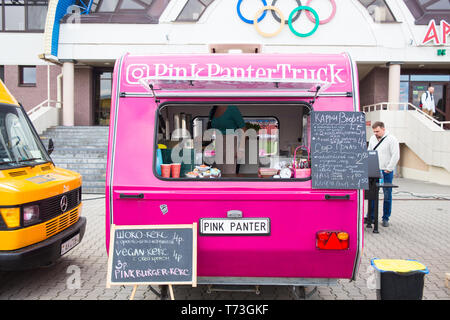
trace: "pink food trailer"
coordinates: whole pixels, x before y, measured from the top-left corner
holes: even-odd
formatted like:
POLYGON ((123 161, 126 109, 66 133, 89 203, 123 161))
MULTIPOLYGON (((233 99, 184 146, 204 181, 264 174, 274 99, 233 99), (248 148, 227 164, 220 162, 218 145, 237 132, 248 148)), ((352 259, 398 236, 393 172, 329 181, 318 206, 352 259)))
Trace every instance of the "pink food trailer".
POLYGON ((282 285, 295 287, 333 285, 339 279, 356 279, 363 247, 363 190, 324 190, 312 188, 311 177, 308 173, 309 147, 311 140, 310 111, 359 111, 358 77, 355 64, 348 54, 211 54, 181 55, 126 55, 116 61, 113 79, 106 186, 106 247, 109 248, 110 225, 166 225, 198 223, 197 272, 199 285, 282 285), (239 148, 249 155, 256 153, 256 162, 247 161, 248 156, 230 170, 210 159, 221 152, 216 135, 207 135, 209 125, 216 116, 211 112, 214 106, 225 106, 242 118, 246 127, 244 134, 254 130, 255 149, 245 137, 239 148), (173 155, 183 155, 174 160, 173 155))

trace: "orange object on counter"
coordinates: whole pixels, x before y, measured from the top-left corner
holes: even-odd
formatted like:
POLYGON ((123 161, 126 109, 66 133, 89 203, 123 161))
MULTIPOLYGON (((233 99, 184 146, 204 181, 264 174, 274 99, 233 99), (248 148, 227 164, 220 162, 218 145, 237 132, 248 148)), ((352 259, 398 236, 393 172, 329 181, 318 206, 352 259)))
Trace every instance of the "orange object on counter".
POLYGON ((171 165, 171 170, 172 178, 180 178, 181 167, 181 163, 174 163, 172 164, 171 165))
POLYGON ((170 178, 171 174, 171 164, 161 164, 161 176, 164 178, 170 178))

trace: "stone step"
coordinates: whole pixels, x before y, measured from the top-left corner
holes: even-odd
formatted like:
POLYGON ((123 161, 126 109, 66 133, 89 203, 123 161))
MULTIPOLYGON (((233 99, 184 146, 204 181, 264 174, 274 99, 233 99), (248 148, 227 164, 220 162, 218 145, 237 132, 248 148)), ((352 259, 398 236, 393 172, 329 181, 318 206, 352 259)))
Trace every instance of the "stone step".
POLYGON ((79 168, 75 171, 77 172, 83 176, 88 175, 102 175, 105 179, 106 175, 106 170, 101 168, 79 168))
MULTIPOLYGON (((59 149, 75 148, 79 148, 83 149, 84 148, 89 149, 98 148, 103 149, 107 149, 109 144, 105 143, 94 143, 88 140, 84 141, 54 141, 53 146, 54 144, 54 151, 56 151, 59 149)), ((48 145, 48 143, 44 143, 44 147, 48 145)))
POLYGON ((70 170, 74 171, 78 171, 80 169, 91 169, 102 170, 106 170, 106 162, 104 163, 61 163, 55 162, 56 166, 61 168, 70 170))
POLYGON ((51 154, 51 158, 54 160, 58 159, 77 158, 100 158, 106 160, 107 156, 106 152, 97 151, 89 152, 84 151, 80 151, 74 150, 76 151, 65 151, 55 152, 51 154))
POLYGON ((58 126, 54 127, 51 127, 47 129, 47 131, 58 130, 64 131, 83 130, 88 130, 107 131, 109 130, 109 126, 67 126, 58 126))
POLYGON ((82 175, 83 187, 83 193, 104 194, 105 190, 108 141, 109 127, 99 127, 83 126, 67 127, 60 126, 47 129, 41 136, 41 140, 47 147, 49 138, 53 140, 54 150, 51 157, 57 167, 74 171, 82 175))
MULTIPOLYGON (((91 182, 100 182, 104 183, 106 180, 106 174, 104 173, 102 174, 82 174, 82 181, 91 182)), ((79 171, 78 173, 80 173, 79 171)))
POLYGON ((105 194, 105 188, 86 187, 85 187, 82 190, 83 194, 105 194))
POLYGON ((84 187, 104 188, 107 182, 103 181, 89 181, 83 180, 82 182, 82 186, 84 190, 84 187))
POLYGON ((75 140, 79 139, 90 138, 95 139, 101 141, 108 141, 108 135, 104 133, 98 132, 82 132, 78 133, 57 133, 43 134, 39 136, 43 140, 47 140, 51 138, 53 140, 59 140, 63 139, 68 140, 75 140))
POLYGON ((107 144, 97 145, 91 145, 87 143, 82 144, 78 143, 77 144, 71 143, 61 143, 61 145, 55 144, 54 142, 54 152, 59 151, 57 150, 72 149, 74 148, 82 150, 85 149, 90 151, 95 151, 96 148, 102 151, 107 151, 108 146, 107 144))
POLYGON ((64 164, 62 163, 71 164, 92 164, 105 163, 106 165, 106 159, 104 158, 55 158, 58 160, 54 162, 64 164))
POLYGON ((88 140, 94 142, 98 141, 99 142, 107 142, 108 138, 102 133, 84 133, 76 134, 60 133, 62 134, 40 135, 41 140, 45 141, 50 139, 51 138, 54 142, 59 141, 67 141, 88 140))
POLYGON ((108 139, 108 135, 104 133, 98 132, 82 132, 78 133, 59 133, 43 134, 39 137, 43 140, 47 140, 51 138, 52 140, 63 139, 68 140, 72 140, 88 138, 96 139, 102 141, 107 141, 108 139))

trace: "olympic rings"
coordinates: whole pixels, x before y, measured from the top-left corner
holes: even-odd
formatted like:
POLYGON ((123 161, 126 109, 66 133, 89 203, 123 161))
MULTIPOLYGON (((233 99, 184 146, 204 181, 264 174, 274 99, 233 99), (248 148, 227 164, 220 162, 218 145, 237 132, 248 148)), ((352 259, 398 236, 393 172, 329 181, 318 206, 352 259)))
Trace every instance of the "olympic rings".
MULTIPOLYGON (((326 24, 331 21, 334 17, 336 13, 337 10, 335 0, 330 0, 330 2, 332 6, 332 12, 328 18, 320 21, 319 22, 320 25, 326 24)), ((307 16, 311 22, 316 23, 316 21, 309 11, 308 13, 307 11, 307 16)), ((309 6, 313 0, 308 0, 306 6, 309 6)), ((318 19, 317 17, 316 19, 318 19)))
POLYGON ((310 36, 315 33, 319 26, 319 17, 316 11, 310 7, 306 6, 302 6, 293 10, 290 15, 289 18, 288 22, 291 32, 300 37, 306 37, 310 36), (315 19, 315 25, 313 29, 308 33, 304 34, 297 32, 294 28, 292 24, 292 19, 294 14, 300 10, 306 10, 310 12, 314 15, 315 19))
POLYGON ((314 34, 320 25, 326 24, 333 20, 336 14, 337 8, 335 0, 330 0, 332 11, 328 18, 321 20, 316 10, 309 6, 314 0, 307 0, 306 6, 303 6, 301 0, 295 0, 299 6, 291 12, 288 20, 284 20, 284 16, 278 8, 274 7, 278 0, 272 0, 272 5, 267 5, 267 0, 261 0, 264 6, 256 14, 253 20, 249 20, 242 15, 241 8, 243 0, 238 0, 237 7, 237 14, 243 22, 254 25, 257 32, 264 37, 272 37, 278 35, 287 23, 293 34, 299 37, 308 37, 314 34), (280 23, 279 29, 272 33, 266 33, 261 30, 258 25, 265 17, 268 11, 272 11, 272 15, 276 21, 280 23), (308 18, 311 22, 315 24, 313 29, 307 33, 300 33, 294 29, 293 24, 300 16, 304 9, 308 18))
POLYGON ((278 35, 282 30, 284 26, 284 16, 282 12, 277 8, 273 6, 265 6, 256 13, 254 21, 254 25, 258 33, 265 37, 272 37, 278 35), (278 21, 280 22, 280 26, 275 32, 271 33, 267 33, 260 31, 258 23, 257 18, 263 11, 265 12, 268 10, 272 10, 270 11, 275 12, 282 18, 278 21))
MULTIPOLYGON (((282 20, 277 15, 275 10, 272 10, 272 15, 277 22, 281 22, 282 20)), ((302 11, 298 11, 296 15, 293 19, 293 21, 296 21, 300 16, 302 11)), ((297 2, 297 6, 302 6, 302 4, 301 0, 294 0, 297 2)), ((272 2, 272 6, 275 6, 278 0, 273 0, 272 2)), ((286 19, 285 24, 288 24, 288 22, 286 19)))
MULTIPOLYGON (((242 14, 240 8, 243 0, 239 0, 237 4, 237 12, 239 17, 245 22, 249 24, 253 24, 254 23, 253 20, 246 19, 242 14)), ((260 22, 263 18, 264 19, 267 13, 268 12, 264 11, 262 16, 256 21, 260 22)), ((267 4, 266 0, 262 0, 264 6, 267 6, 267 4)))

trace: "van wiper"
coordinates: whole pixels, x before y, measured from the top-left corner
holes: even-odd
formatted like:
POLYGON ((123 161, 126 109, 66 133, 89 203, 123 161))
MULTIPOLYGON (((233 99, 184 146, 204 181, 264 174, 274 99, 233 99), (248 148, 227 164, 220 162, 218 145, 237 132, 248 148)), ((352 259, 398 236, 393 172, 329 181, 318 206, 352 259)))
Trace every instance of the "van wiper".
POLYGON ((30 159, 26 159, 18 160, 18 162, 35 161, 33 160, 44 160, 41 158, 28 158, 30 159))
POLYGON ((0 162, 0 165, 13 163, 17 163, 14 161, 2 161, 4 162, 0 162))

